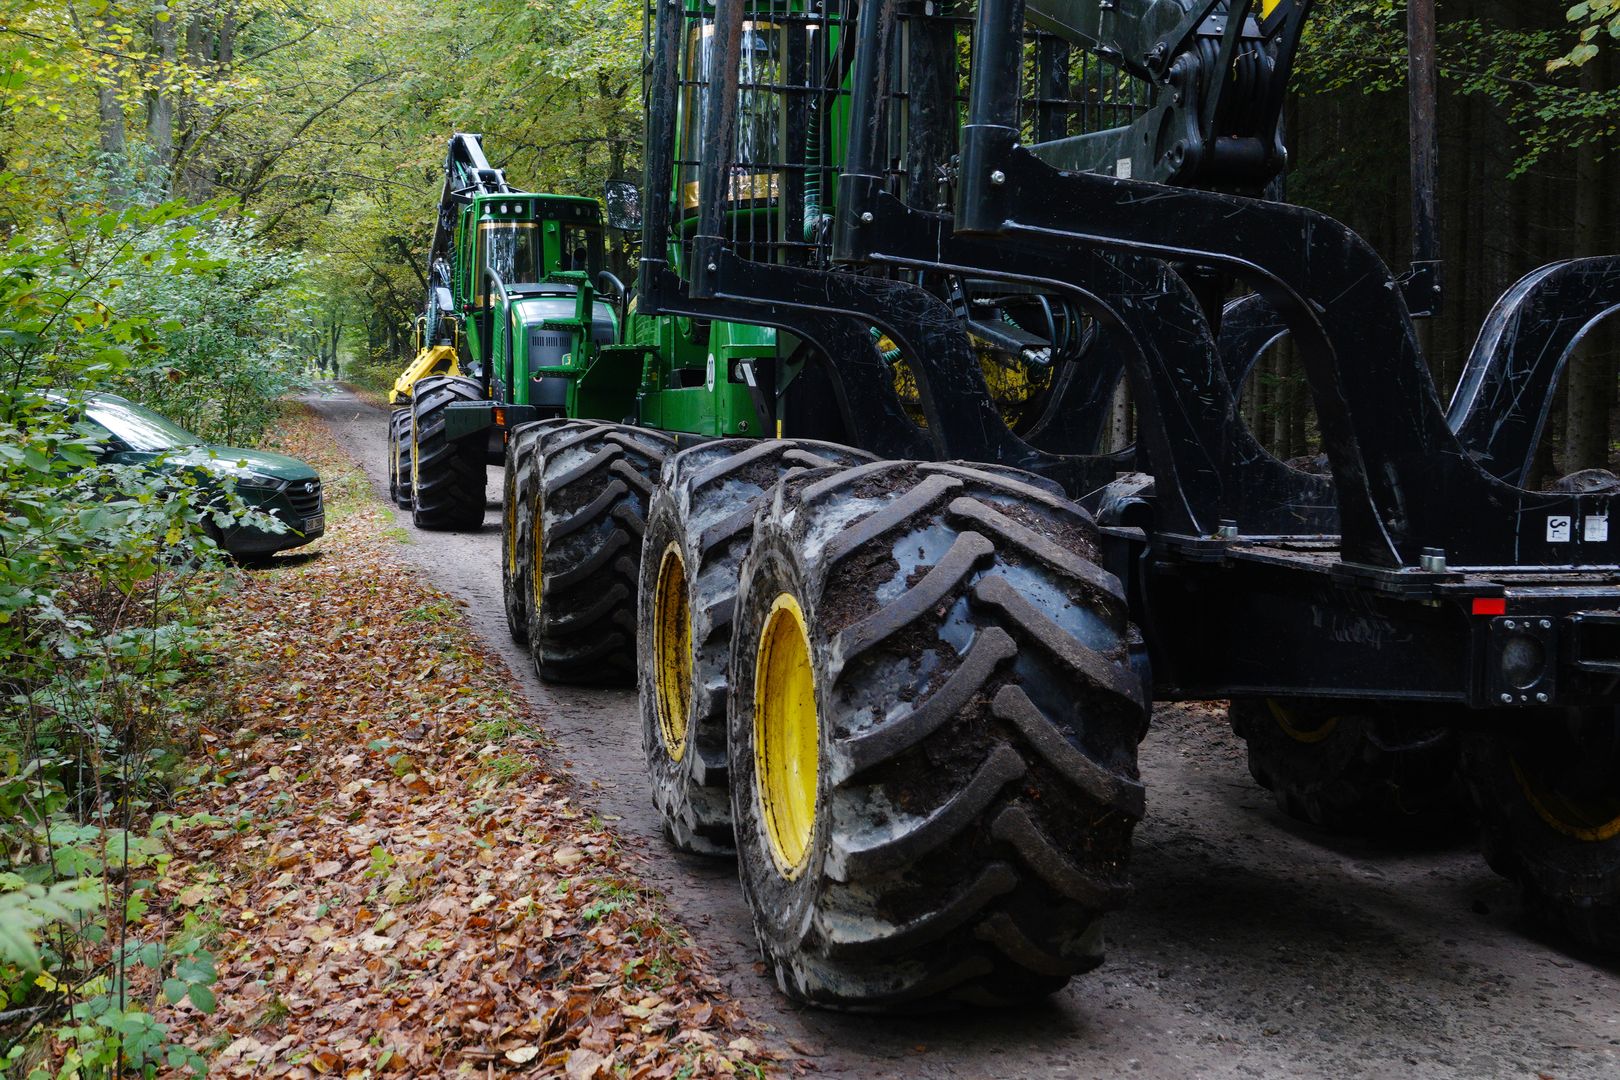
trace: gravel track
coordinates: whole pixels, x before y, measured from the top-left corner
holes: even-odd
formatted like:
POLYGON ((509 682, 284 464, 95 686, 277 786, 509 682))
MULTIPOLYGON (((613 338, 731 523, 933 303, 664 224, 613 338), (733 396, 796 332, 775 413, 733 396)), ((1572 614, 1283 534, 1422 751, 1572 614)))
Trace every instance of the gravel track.
MULTIPOLYGON (((1217 710, 1200 704, 1159 706, 1140 758, 1150 800, 1133 855, 1136 897, 1108 922, 1109 960, 1040 1008, 1013 1014, 976 1012, 921 1018, 855 1017, 794 1008, 761 973, 733 864, 676 855, 665 846, 645 787, 634 693, 546 686, 507 635, 499 592, 499 470, 491 468, 485 528, 477 535, 411 532, 407 552, 440 587, 463 601, 487 648, 504 658, 566 766, 642 857, 641 876, 663 891, 732 994, 820 1073, 864 1077, 1541 1077, 1620 1077, 1620 965, 1541 937, 1518 919, 1515 891, 1489 871, 1470 842, 1399 850, 1325 837, 1282 817, 1247 775, 1242 750, 1217 710)), ((381 504, 386 498, 386 412, 335 386, 305 398, 365 470, 381 504)))

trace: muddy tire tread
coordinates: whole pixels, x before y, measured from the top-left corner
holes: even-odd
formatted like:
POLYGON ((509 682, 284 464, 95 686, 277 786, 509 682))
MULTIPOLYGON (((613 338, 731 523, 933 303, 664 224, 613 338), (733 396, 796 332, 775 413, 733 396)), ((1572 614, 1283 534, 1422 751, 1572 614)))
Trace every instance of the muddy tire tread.
POLYGON ((1553 830, 1540 819, 1526 798, 1509 757, 1510 747, 1505 737, 1490 733, 1473 733, 1464 742, 1462 771, 1480 819, 1482 849, 1489 867, 1520 887, 1526 912, 1536 921, 1563 932, 1583 947, 1612 955, 1620 953, 1620 835, 1603 840, 1578 841, 1553 830))
POLYGON ((734 852, 726 746, 726 697, 732 616, 741 562, 751 538, 754 520, 778 479, 807 470, 847 466, 872 460, 866 452, 814 440, 738 440, 702 444, 672 456, 666 463, 647 523, 652 542, 641 568, 642 617, 639 632, 643 747, 666 838, 678 851, 726 857, 734 852), (679 542, 688 577, 688 608, 692 621, 693 679, 686 756, 680 763, 672 762, 663 746, 657 710, 651 610, 663 549, 668 542, 679 542))
POLYGON ((527 639, 537 672, 544 681, 625 685, 635 679, 636 588, 648 502, 665 459, 674 449, 673 437, 654 430, 590 420, 544 421, 530 453, 534 460, 530 505, 540 509, 541 547, 542 596, 538 609, 528 610, 527 639))
POLYGON ((392 410, 389 419, 388 453, 389 498, 392 503, 401 509, 409 510, 411 506, 409 485, 411 412, 408 406, 392 410))
POLYGON ((521 425, 513 429, 509 436, 503 473, 502 534, 501 560, 503 605, 509 632, 514 641, 526 647, 528 640, 529 552, 532 541, 532 504, 533 478, 538 464, 534 451, 541 434, 558 421, 544 420, 521 425), (508 547, 514 543, 517 556, 515 568, 508 561, 508 547))
POLYGON ((414 386, 412 401, 411 488, 413 523, 420 529, 474 532, 482 525, 485 507, 486 468, 482 447, 474 439, 458 443, 446 439, 444 409, 453 402, 483 400, 478 381, 464 377, 443 376, 421 379, 414 386))
POLYGON ((1336 710, 1339 717, 1334 730, 1318 743, 1302 744, 1286 734, 1264 700, 1240 700, 1228 707, 1232 730, 1246 742, 1249 771, 1257 783, 1271 791, 1280 812, 1330 832, 1395 839, 1457 832, 1469 823, 1468 799, 1459 770, 1460 741, 1454 729, 1420 726, 1422 713, 1415 713, 1410 727, 1394 707, 1306 701, 1291 708, 1336 710))
POLYGON ((964 1002, 1008 1004, 1042 996, 1100 962, 1099 917, 1126 901, 1129 838, 1145 807, 1135 752, 1148 720, 1144 687, 1129 664, 1127 611, 1118 582, 1095 567, 1095 526, 1084 512, 1040 483, 970 465, 887 462, 782 483, 759 522, 739 601, 730 725, 733 757, 752 754, 752 647, 769 593, 792 584, 844 621, 838 626, 812 614, 812 636, 826 635, 815 666, 820 701, 866 703, 823 711, 824 812, 818 809, 817 852, 797 882, 783 884, 762 844, 752 770, 734 769, 732 785, 742 876, 763 951, 783 989, 795 998, 844 1009, 917 1009, 964 1002), (907 538, 932 538, 937 548, 882 594, 862 584, 863 568, 890 565, 907 538), (926 652, 933 666, 918 684, 907 666, 926 652), (924 799, 919 780, 928 776, 939 789, 924 799), (1011 581, 1041 584, 1040 599, 1011 581), (944 628, 972 638, 953 646, 944 628), (862 499, 872 512, 848 519, 862 499))

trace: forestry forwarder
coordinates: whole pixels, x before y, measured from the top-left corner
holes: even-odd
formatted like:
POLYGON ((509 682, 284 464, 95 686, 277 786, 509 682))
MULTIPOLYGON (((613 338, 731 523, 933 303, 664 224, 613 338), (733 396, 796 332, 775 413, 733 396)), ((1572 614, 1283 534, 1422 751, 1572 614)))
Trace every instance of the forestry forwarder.
POLYGON ((617 388, 603 385, 624 375, 625 365, 602 361, 600 346, 613 343, 623 314, 598 297, 595 284, 622 300, 624 288, 604 267, 600 204, 595 199, 517 191, 485 159, 478 134, 455 134, 450 141, 440 204, 429 260, 426 306, 414 325, 418 352, 390 392, 389 472, 391 497, 424 529, 476 530, 484 518, 486 465, 503 463, 507 433, 516 425, 544 416, 591 412, 600 397, 614 397, 617 388))
MULTIPOLYGON (((533 643, 537 667, 550 680, 601 681, 635 671, 635 595, 642 523, 661 462, 683 435, 699 439, 842 429, 817 419, 837 412, 808 390, 795 396, 795 411, 782 406, 782 391, 804 364, 802 355, 776 362, 780 345, 772 328, 721 321, 638 317, 622 283, 604 269, 600 204, 594 199, 517 192, 485 158, 478 135, 456 134, 451 140, 430 259, 426 308, 416 321, 417 353, 390 394, 389 487, 394 498, 422 528, 476 530, 483 520, 486 464, 507 461, 504 507, 506 609, 514 637, 533 643), (535 544, 546 544, 545 574, 529 571, 535 544), (552 528, 536 532, 542 488, 552 528), (546 604, 530 602, 544 582, 546 604), (599 300, 593 282, 618 304, 599 300)), ((867 457, 845 447, 775 440, 767 452, 772 462, 849 463, 867 457)))
MULTIPOLYGON (((1126 900, 1131 836, 1146 800, 1135 762, 1152 700, 1227 698, 1254 771, 1290 813, 1339 829, 1414 828, 1465 781, 1484 824, 1489 862, 1522 885, 1532 908, 1593 946, 1620 949, 1620 538, 1608 530, 1614 476, 1577 474, 1540 491, 1524 486, 1564 360, 1590 326, 1620 305, 1620 259, 1571 259, 1529 274, 1493 310, 1449 408, 1442 406, 1411 327, 1441 292, 1433 241, 1432 107, 1414 78, 1414 267, 1397 278, 1358 236, 1325 216, 1271 199, 1287 160, 1278 118, 1308 2, 1282 0, 978 0, 976 11, 900 0, 685 0, 650 8, 641 275, 618 350, 641 349, 640 380, 624 409, 514 427, 507 449, 504 581, 509 619, 546 678, 638 676, 646 763, 669 837, 686 851, 735 852, 763 954, 786 992, 812 1002, 857 1009, 1026 1000, 1101 962, 1101 915, 1126 900), (1304 359, 1328 470, 1301 471, 1267 453, 1243 424, 1238 395, 1257 357, 1286 334, 1304 359), (1104 454, 1098 446, 1122 380, 1134 409, 1135 445, 1104 454)), ((1432 6, 1413 0, 1415 73, 1432 63, 1432 6)))

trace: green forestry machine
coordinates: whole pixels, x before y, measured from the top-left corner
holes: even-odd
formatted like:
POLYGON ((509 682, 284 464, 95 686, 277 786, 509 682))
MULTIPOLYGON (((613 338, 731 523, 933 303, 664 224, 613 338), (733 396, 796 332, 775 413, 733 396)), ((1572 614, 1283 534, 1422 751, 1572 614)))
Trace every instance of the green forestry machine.
POLYGON ((1154 700, 1225 699, 1260 780, 1287 812, 1326 827, 1384 832, 1417 829, 1470 791, 1493 867, 1522 885, 1531 909, 1591 946, 1620 949, 1620 536, 1608 530, 1617 478, 1587 471, 1532 489, 1529 473, 1565 359, 1590 327, 1620 305, 1620 258, 1569 259, 1532 272, 1492 310, 1449 406, 1438 395, 1413 328, 1441 299, 1434 212, 1432 3, 1412 0, 1414 260, 1398 275, 1343 224, 1278 198, 1288 155, 1279 118, 1308 0, 676 0, 647 7, 645 182, 609 186, 609 226, 640 227, 640 271, 608 343, 587 347, 581 320, 565 329, 594 366, 546 369, 617 393, 556 399, 554 416, 506 427, 503 588, 510 625, 547 680, 637 681, 649 786, 675 847, 735 857, 763 956, 786 994, 833 1008, 876 1009, 1029 1000, 1102 962, 1101 916, 1127 900, 1132 833, 1146 806, 1136 755, 1154 700), (1270 454, 1244 424, 1239 395, 1259 356, 1285 337, 1304 360, 1326 465, 1301 469, 1270 454), (1123 393, 1131 406, 1130 444, 1106 438, 1123 393))
POLYGON ((442 193, 428 264, 426 305, 415 323, 416 355, 392 388, 388 462, 391 496, 422 529, 477 530, 485 512, 486 465, 503 463, 507 433, 515 426, 541 417, 601 409, 623 397, 623 387, 606 385, 625 371, 623 363, 603 362, 602 348, 615 342, 622 315, 596 291, 622 300, 625 288, 604 268, 601 206, 595 199, 517 191, 485 158, 478 134, 455 134, 449 142, 442 193))

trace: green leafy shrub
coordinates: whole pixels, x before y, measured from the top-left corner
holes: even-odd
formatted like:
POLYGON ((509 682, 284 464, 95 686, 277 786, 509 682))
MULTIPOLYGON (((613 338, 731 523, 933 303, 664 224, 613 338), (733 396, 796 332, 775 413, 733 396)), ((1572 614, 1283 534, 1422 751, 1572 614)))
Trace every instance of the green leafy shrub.
POLYGON ((298 330, 270 319, 295 317, 296 263, 264 251, 212 211, 167 205, 71 215, 0 247, 0 1015, 0 1069, 33 1080, 74 1080, 169 1068, 205 1071, 195 1052, 173 1042, 149 1009, 161 998, 213 1011, 213 960, 192 934, 155 938, 140 932, 168 858, 163 810, 198 745, 197 670, 208 662, 206 603, 232 582, 209 531, 240 523, 277 527, 198 475, 111 462, 78 417, 77 399, 91 389, 119 388, 217 437, 249 442, 268 421, 275 397, 287 389, 285 334, 298 330))

